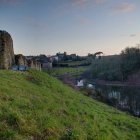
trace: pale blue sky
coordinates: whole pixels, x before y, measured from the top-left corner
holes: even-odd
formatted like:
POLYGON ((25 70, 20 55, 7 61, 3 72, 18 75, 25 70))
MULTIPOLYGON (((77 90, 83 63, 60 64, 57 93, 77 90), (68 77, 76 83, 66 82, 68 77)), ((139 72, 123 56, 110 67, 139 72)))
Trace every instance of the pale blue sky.
POLYGON ((133 46, 140 43, 140 0, 0 0, 0 29, 8 31, 12 36, 14 43, 15 53, 21 53, 25 55, 31 55, 44 54, 51 55, 60 52, 76 53, 80 55, 85 55, 88 53, 93 53, 97 51, 102 51, 106 54, 118 54, 121 50, 127 46, 133 46))

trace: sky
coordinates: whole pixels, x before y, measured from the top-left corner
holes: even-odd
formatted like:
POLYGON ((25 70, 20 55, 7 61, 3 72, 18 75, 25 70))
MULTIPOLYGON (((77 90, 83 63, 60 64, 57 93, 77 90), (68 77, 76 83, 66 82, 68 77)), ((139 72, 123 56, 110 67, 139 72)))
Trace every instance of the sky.
POLYGON ((79 55, 86 55, 89 53, 94 53, 98 51, 102 51, 105 55, 118 54, 122 51, 121 50, 128 46, 135 46, 136 44, 140 44, 140 0, 0 0, 0 30, 5 30, 10 33, 13 39, 15 54, 33 55, 37 55, 41 54, 52 55, 58 52, 67 52, 68 54, 75 53, 79 55))

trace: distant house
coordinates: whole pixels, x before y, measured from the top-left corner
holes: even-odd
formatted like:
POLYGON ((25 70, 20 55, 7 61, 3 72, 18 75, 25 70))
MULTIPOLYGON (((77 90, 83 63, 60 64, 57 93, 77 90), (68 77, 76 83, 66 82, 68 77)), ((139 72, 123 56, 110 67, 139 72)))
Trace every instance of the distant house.
POLYGON ((76 60, 77 59, 77 55, 75 54, 71 54, 70 56, 72 60, 76 60))
POLYGON ((26 56, 26 60, 30 60, 34 58, 34 56, 26 56))
POLYGON ((76 54, 72 54, 68 55, 66 52, 62 53, 60 53, 60 52, 55 55, 58 57, 58 61, 70 61, 77 60, 77 58, 78 58, 76 54))
POLYGON ((41 63, 42 69, 48 69, 52 68, 52 57, 47 56, 43 54, 40 55, 36 57, 37 58, 35 59, 41 63))
POLYGON ((53 55, 55 56, 51 56, 52 60, 52 63, 54 61, 58 62, 59 58, 57 55, 53 55))
POLYGON ((66 54, 64 51, 64 53, 60 53, 60 52, 55 55, 58 57, 58 61, 63 61, 66 54))

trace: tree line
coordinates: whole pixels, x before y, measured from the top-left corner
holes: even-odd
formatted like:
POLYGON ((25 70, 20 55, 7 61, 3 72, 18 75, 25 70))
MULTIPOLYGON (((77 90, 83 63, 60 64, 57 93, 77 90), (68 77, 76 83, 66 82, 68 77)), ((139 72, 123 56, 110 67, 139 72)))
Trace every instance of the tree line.
POLYGON ((134 47, 128 47, 121 51, 122 52, 118 55, 104 56, 101 58, 103 59, 93 60, 91 68, 91 70, 93 78, 103 79, 105 80, 109 80, 116 81, 114 80, 122 81, 127 80, 128 76, 133 74, 136 73, 140 72, 140 45, 138 45, 134 47))

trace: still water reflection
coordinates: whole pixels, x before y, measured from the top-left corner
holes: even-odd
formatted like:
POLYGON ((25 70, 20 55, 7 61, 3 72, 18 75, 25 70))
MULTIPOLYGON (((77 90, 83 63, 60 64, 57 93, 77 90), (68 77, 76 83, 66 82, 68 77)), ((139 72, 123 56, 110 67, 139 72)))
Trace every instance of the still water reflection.
POLYGON ((99 100, 115 107, 124 111, 126 111, 130 113, 135 116, 140 117, 140 87, 136 87, 132 86, 133 87, 123 86, 119 87, 113 86, 96 86, 95 88, 97 92, 96 93, 93 97, 99 100))

